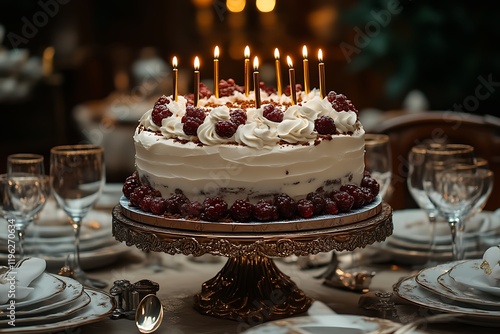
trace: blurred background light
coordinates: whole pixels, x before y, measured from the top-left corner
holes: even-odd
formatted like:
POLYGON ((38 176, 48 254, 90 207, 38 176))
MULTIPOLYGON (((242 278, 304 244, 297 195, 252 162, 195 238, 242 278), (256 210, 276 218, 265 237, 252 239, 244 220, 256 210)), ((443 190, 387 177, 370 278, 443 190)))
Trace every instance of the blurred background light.
POLYGON ((226 3, 227 9, 232 12, 236 13, 240 12, 244 10, 246 4, 246 0, 227 0, 226 3))
POLYGON ((256 0, 256 6, 259 11, 267 13, 267 12, 271 12, 275 8, 276 2, 275 0, 256 0))

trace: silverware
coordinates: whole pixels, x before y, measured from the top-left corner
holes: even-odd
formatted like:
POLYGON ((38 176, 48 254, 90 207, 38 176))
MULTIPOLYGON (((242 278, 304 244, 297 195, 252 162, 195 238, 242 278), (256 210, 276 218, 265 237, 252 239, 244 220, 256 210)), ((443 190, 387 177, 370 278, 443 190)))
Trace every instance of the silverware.
POLYGON ((135 322, 138 329, 140 333, 152 333, 156 331, 160 326, 162 322, 163 318, 163 306, 161 302, 157 296, 153 294, 149 294, 142 299, 137 308, 135 315, 135 322))

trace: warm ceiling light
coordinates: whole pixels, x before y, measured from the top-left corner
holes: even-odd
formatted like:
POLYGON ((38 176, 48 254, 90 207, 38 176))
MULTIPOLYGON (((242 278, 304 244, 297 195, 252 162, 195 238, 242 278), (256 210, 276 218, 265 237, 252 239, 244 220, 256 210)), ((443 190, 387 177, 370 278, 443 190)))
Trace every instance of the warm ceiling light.
POLYGON ((261 12, 271 12, 275 8, 276 2, 275 0, 256 0, 256 5, 257 9, 261 12))
POLYGON ((244 10, 246 4, 246 0, 226 0, 226 5, 228 10, 232 12, 240 12, 244 10))

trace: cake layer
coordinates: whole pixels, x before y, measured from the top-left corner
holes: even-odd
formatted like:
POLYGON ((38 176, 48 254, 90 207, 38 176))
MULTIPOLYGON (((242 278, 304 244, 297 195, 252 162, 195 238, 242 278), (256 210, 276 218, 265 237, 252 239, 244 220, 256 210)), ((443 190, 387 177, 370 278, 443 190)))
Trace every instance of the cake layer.
POLYGON ((136 168, 141 181, 160 191, 163 197, 168 198, 180 190, 189 200, 201 202, 209 197, 221 197, 230 205, 237 199, 246 199, 253 203, 261 199, 270 199, 277 194, 284 193, 297 200, 312 192, 324 193, 339 189, 342 184, 352 183, 360 186, 364 169, 364 131, 357 118, 357 113, 345 96, 337 95, 321 98, 316 90, 307 96, 301 95, 299 104, 291 105, 285 96, 263 95, 263 106, 256 109, 251 96, 247 98, 236 92, 233 96, 217 99, 212 98, 200 100, 202 118, 198 118, 200 111, 185 111, 190 107, 184 97, 179 96, 178 102, 169 97, 163 97, 154 108, 144 114, 134 135, 136 154, 136 168), (190 117, 199 123, 195 135, 186 133, 186 120, 190 117), (348 108, 337 111, 333 105, 348 108), (226 126, 222 131, 217 126, 226 126), (240 122, 242 112, 245 119, 240 122))

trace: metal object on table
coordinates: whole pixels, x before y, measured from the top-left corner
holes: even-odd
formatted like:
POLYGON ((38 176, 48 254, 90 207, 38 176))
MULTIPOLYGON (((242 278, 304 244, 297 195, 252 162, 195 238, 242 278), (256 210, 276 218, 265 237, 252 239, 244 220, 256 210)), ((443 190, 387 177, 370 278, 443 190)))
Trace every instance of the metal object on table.
MULTIPOLYGON (((276 227, 280 222, 256 225, 253 232, 215 232, 199 231, 200 221, 193 221, 193 230, 179 229, 149 225, 141 221, 141 216, 134 212, 134 220, 126 216, 128 206, 116 205, 112 212, 113 218, 112 232, 117 241, 124 241, 129 246, 134 245, 138 248, 147 251, 164 252, 172 255, 179 254, 198 256, 209 254, 229 257, 228 261, 217 275, 202 285, 202 291, 195 296, 195 308, 203 314, 245 322, 266 321, 285 317, 306 312, 312 301, 290 278, 278 269, 270 257, 304 256, 321 252, 349 250, 383 240, 392 233, 392 209, 387 203, 381 203, 379 212, 363 220, 305 231, 300 229, 300 223, 288 231, 280 231, 276 227), (269 229, 276 231, 268 233, 269 229)), ((188 221, 184 219, 183 228, 189 226, 188 221)), ((238 222, 231 225, 238 226, 238 222)))
POLYGON ((368 292, 370 283, 376 272, 359 271, 361 272, 348 272, 338 268, 339 261, 335 252, 333 252, 331 261, 325 273, 315 277, 316 278, 324 278, 323 284, 333 287, 337 288, 341 288, 357 292, 368 292))
POLYGON ((137 307, 142 299, 146 296, 152 294, 156 295, 156 293, 159 289, 158 283, 148 280, 142 280, 132 284, 127 280, 118 280, 113 282, 113 286, 110 290, 110 295, 114 297, 116 302, 116 307, 111 316, 112 319, 126 318, 129 319, 135 319, 135 314, 137 307))

